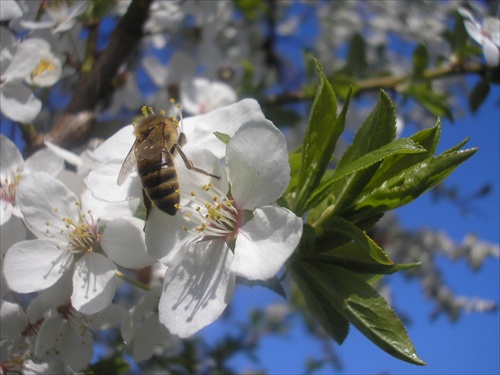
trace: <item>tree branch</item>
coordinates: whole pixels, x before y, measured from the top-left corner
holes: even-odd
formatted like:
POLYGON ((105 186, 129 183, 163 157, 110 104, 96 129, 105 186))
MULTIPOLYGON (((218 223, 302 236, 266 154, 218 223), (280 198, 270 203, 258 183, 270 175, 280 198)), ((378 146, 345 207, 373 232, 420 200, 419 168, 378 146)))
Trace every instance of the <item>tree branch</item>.
POLYGON ((82 75, 76 88, 75 93, 70 103, 64 112, 49 132, 44 134, 38 134, 27 141, 28 154, 43 146, 43 141, 49 141, 64 147, 69 147, 77 145, 85 141, 95 122, 94 110, 101 101, 113 91, 112 81, 121 65, 138 44, 142 36, 142 28, 149 15, 149 6, 153 0, 133 0, 126 13, 122 18, 114 31, 108 46, 97 59, 89 72, 82 75))

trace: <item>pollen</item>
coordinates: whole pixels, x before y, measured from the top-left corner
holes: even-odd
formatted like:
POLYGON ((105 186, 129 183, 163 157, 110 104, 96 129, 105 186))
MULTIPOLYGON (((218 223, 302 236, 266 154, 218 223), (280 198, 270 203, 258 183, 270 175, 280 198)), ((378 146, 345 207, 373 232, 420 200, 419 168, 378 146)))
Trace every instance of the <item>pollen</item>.
MULTIPOLYGON (((95 220, 90 210, 85 213, 81 211, 81 204, 79 202, 74 204, 79 208, 78 218, 72 218, 61 215, 59 224, 54 225, 48 221, 46 222, 47 228, 45 232, 48 236, 51 232, 48 228, 57 229, 57 232, 67 238, 67 246, 65 250, 70 253, 74 253, 95 252, 100 246, 101 235, 98 224, 99 219, 95 220)), ((59 214, 60 210, 55 207, 55 212, 59 214)))
POLYGON ((7 177, 3 180, 0 180, 0 199, 4 205, 9 204, 16 206, 16 200, 17 188, 22 179, 22 177, 20 169, 17 169, 15 173, 10 176, 11 178, 7 177))
POLYGON ((55 70, 55 67, 53 63, 48 60, 44 59, 41 59, 38 65, 33 69, 31 73, 31 77, 34 78, 46 72, 55 70))
POLYGON ((207 185, 200 185, 198 191, 182 196, 189 201, 181 205, 179 209, 183 212, 184 216, 188 223, 192 223, 192 226, 184 225, 183 230, 187 231, 197 237, 201 236, 200 240, 218 238, 224 238, 226 242, 232 240, 237 232, 240 216, 238 211, 230 199, 225 194, 212 184, 207 185))

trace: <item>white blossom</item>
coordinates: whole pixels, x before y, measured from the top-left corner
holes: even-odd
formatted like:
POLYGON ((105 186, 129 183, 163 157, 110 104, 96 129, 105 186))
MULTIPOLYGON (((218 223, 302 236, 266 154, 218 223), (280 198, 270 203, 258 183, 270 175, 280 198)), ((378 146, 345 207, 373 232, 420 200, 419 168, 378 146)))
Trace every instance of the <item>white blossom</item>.
POLYGON ((43 39, 33 38, 31 42, 37 45, 39 53, 38 64, 25 79, 28 84, 43 87, 53 86, 59 79, 62 73, 62 64, 59 58, 54 55, 51 51, 51 47, 49 43, 43 39))
POLYGON ((170 334, 164 325, 159 322, 158 309, 159 294, 155 291, 149 291, 138 301, 127 316, 123 320, 121 330, 124 341, 131 347, 133 359, 137 362, 149 359, 153 354, 154 348, 158 345, 169 348, 176 348, 179 344, 179 340, 170 334))
POLYGON ((6 254, 4 265, 4 274, 10 288, 16 292, 27 293, 44 290, 53 285, 68 271, 72 274, 73 293, 71 297, 72 306, 80 312, 89 314, 98 312, 109 306, 115 293, 116 286, 115 263, 125 268, 140 268, 150 265, 154 262, 145 252, 142 220, 132 217, 137 206, 132 203, 111 204, 95 200, 89 192, 84 193, 81 200, 59 181, 44 173, 36 173, 25 178, 18 188, 18 204, 28 227, 38 239, 19 242, 12 246, 6 254))
POLYGON ((214 321, 220 316, 233 296, 236 275, 251 280, 266 280, 275 276, 298 244, 302 231, 302 221, 290 211, 274 204, 287 188, 290 178, 287 149, 284 137, 272 123, 266 120, 245 122, 235 133, 227 146, 226 158, 228 177, 215 156, 206 149, 198 148, 194 145, 186 145, 195 161, 203 161, 199 167, 221 177, 220 181, 188 170, 179 159, 175 161, 180 183, 181 201, 177 214, 172 217, 155 208, 151 212, 146 229, 146 241, 149 252, 167 266, 164 284, 159 306, 160 320, 171 332, 182 337, 188 337, 214 321))
POLYGON ((40 21, 29 21, 27 20, 21 21, 21 25, 26 28, 31 30, 46 29, 50 28, 54 34, 65 32, 73 28, 77 19, 86 9, 89 2, 87 1, 77 1, 69 8, 66 2, 49 2, 45 9, 40 21))
POLYGON ((0 8, 0 21, 6 21, 21 17, 23 15, 23 11, 22 10, 15 0, 3 0, 1 5, 0 8))
POLYGON ((481 46, 488 66, 494 67, 499 65, 500 61, 500 19, 493 17, 485 17, 482 24, 477 21, 470 11, 464 8, 459 8, 458 11, 464 19, 464 24, 468 34, 473 40, 481 46))
POLYGON ((16 145, 4 135, 0 135, 0 226, 9 221, 12 215, 20 217, 21 214, 17 206, 16 199, 17 187, 24 177, 32 173, 43 170, 54 177, 64 169, 64 165, 63 160, 55 155, 52 151, 45 149, 38 151, 25 161, 16 145))
POLYGON ((237 95, 235 90, 229 85, 223 82, 212 82, 204 78, 191 78, 183 81, 181 87, 181 101, 183 104, 183 108, 187 113, 196 115, 206 113, 218 108, 220 108, 232 104, 237 101, 237 95))
POLYGON ((18 45, 13 55, 2 46, 2 63, 0 67, 0 92, 1 112, 7 117, 14 121, 22 123, 29 123, 33 121, 39 113, 42 107, 41 101, 35 97, 32 91, 23 82, 32 72, 36 68, 40 61, 40 54, 38 42, 28 39, 18 45))

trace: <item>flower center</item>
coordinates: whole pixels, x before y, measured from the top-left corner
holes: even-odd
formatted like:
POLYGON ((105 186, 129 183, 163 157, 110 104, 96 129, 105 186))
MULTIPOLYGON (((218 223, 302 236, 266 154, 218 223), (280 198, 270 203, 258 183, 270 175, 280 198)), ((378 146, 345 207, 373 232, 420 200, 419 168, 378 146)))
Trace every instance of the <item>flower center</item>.
POLYGON ((22 178, 19 168, 14 175, 13 173, 11 181, 7 176, 4 181, 0 181, 0 199, 5 206, 9 204, 16 205, 16 194, 17 188, 22 179, 22 178))
MULTIPOLYGON (((61 218, 66 229, 66 234, 68 241, 67 251, 74 253, 81 253, 94 251, 100 246, 101 234, 99 231, 99 224, 98 226, 99 219, 95 220, 94 219, 90 210, 85 213, 81 211, 81 207, 79 203, 75 203, 79 206, 79 219, 77 223, 73 219, 66 217, 61 218)), ((60 234, 65 234, 65 229, 60 229, 60 234)), ((50 235, 50 230, 46 228, 46 234, 50 235)), ((48 228, 51 224, 47 220, 46 224, 48 228)), ((55 212, 60 212, 56 207, 55 212)))
POLYGON ((33 70, 31 73, 32 80, 33 79, 44 73, 48 71, 53 71, 55 68, 54 64, 50 61, 46 59, 41 59, 38 65, 33 70))
POLYGON ((231 241, 236 235, 239 221, 239 211, 235 206, 233 200, 228 198, 225 194, 212 184, 202 185, 200 193, 191 192, 187 197, 189 200, 189 204, 177 207, 185 217, 189 223, 193 223, 193 227, 184 226, 183 229, 198 236, 200 236, 204 239, 222 238, 227 242, 231 241))

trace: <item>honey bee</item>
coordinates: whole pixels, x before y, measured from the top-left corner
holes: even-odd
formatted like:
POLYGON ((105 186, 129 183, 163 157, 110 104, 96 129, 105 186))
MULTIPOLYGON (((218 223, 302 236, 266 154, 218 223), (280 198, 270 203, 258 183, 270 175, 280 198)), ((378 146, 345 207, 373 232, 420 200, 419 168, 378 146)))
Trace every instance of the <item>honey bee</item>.
MULTIPOLYGON (((178 123, 174 119, 161 115, 151 114, 135 125, 134 132, 136 139, 125 159, 120 170, 117 181, 118 185, 122 184, 136 167, 142 183, 143 198, 146 209, 146 221, 153 204, 162 211, 175 216, 180 200, 179 182, 174 164, 174 157, 179 154, 188 169, 220 180, 220 176, 216 176, 194 166, 191 160, 186 157, 181 148, 187 142, 184 133, 178 131, 178 123)), ((148 111, 143 109, 145 116, 148 111)))

